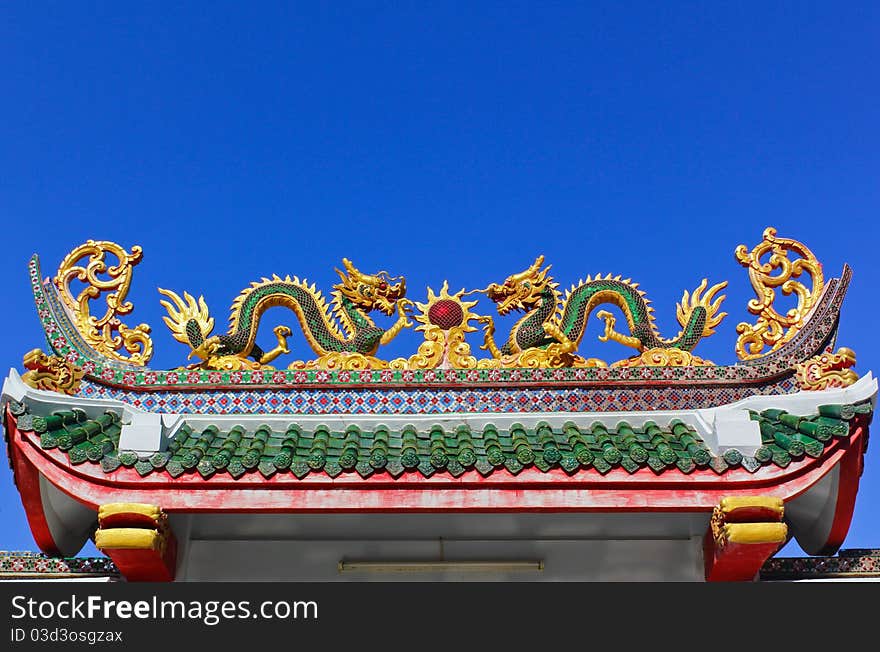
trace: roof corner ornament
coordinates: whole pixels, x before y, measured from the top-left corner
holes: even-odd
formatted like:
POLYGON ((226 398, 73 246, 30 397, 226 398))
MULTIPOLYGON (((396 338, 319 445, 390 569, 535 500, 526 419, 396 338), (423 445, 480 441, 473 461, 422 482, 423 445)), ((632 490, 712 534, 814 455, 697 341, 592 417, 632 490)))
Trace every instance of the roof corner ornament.
POLYGON ((776 351, 793 338, 806 322, 824 287, 824 279, 821 264, 809 248, 802 243, 793 239, 777 237, 775 227, 767 227, 763 233, 763 240, 750 251, 742 244, 736 248, 735 257, 738 262, 748 268, 750 281, 757 297, 748 302, 748 311, 759 318, 754 325, 744 322, 737 325, 738 338, 735 347, 737 356, 742 360, 751 360, 776 351), (797 305, 782 315, 774 306, 776 287, 786 296, 794 294, 797 298, 797 305), (810 278, 810 287, 798 280, 805 272, 810 278), (801 257, 794 260, 788 258, 789 251, 801 257), (770 258, 762 264, 761 258, 768 254, 770 258))
POLYGON ((131 328, 120 321, 119 316, 131 313, 134 304, 125 300, 130 286, 134 266, 140 262, 143 256, 142 247, 133 245, 130 253, 118 244, 107 241, 89 240, 70 252, 61 263, 53 281, 80 334, 88 344, 100 354, 115 360, 144 367, 152 357, 153 351, 149 325, 143 323, 131 328), (106 310, 100 318, 90 313, 90 302, 100 297, 106 292, 106 310), (69 285, 75 280, 85 283, 85 287, 75 298, 69 285), (117 264, 109 266, 105 258, 108 253, 118 260, 117 264), (88 261, 84 267, 81 261, 87 257, 88 261), (126 357, 122 349, 131 354, 126 357), (105 273, 108 278, 98 278, 105 273))
POLYGON ((22 381, 32 388, 51 391, 73 395, 77 393, 85 371, 72 362, 58 355, 47 355, 38 348, 30 351, 23 357, 23 365, 28 371, 21 376, 22 381))
POLYGON ((854 384, 858 379, 858 374, 850 368, 856 364, 855 351, 846 347, 841 347, 833 354, 830 350, 800 363, 795 364, 795 378, 799 388, 806 391, 815 391, 833 388, 843 388, 854 384))

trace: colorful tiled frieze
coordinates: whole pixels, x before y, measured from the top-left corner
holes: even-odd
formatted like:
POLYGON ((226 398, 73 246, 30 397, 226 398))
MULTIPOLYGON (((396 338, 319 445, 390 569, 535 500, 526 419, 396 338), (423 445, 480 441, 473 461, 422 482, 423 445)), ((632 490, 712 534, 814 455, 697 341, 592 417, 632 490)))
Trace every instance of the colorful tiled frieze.
POLYGON ((252 414, 263 413, 286 414, 332 414, 355 413, 407 414, 412 413, 549 412, 643 411, 699 408, 730 403, 755 395, 790 393, 797 390, 793 378, 787 377, 772 385, 725 385, 707 386, 675 385, 663 387, 597 387, 586 390, 576 387, 445 387, 427 388, 351 387, 346 389, 335 386, 331 389, 290 387, 269 389, 236 386, 225 389, 189 391, 144 391, 139 389, 119 388, 84 380, 79 395, 90 398, 116 399, 145 411, 220 414, 252 414))
POLYGON ((843 549, 835 556, 811 557, 798 558, 794 557, 779 557, 768 560, 760 570, 760 580, 765 581, 792 581, 813 579, 854 578, 880 578, 880 549, 843 549))
POLYGON ((51 577, 86 577, 105 576, 114 578, 119 576, 119 572, 111 560, 103 557, 88 557, 62 558, 50 557, 42 553, 15 551, 0 551, 0 579, 32 576, 51 577))

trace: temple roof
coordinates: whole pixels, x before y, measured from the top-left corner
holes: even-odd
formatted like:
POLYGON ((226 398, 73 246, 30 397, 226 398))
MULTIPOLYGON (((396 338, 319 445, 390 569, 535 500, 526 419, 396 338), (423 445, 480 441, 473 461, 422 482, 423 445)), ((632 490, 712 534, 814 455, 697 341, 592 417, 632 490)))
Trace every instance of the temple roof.
MULTIPOLYGON (((537 534, 571 516, 572 527, 598 528, 610 539, 633 535, 619 524, 634 522, 638 536, 659 536, 652 519, 663 514, 662 536, 686 542, 709 525, 718 570, 706 576, 724 577, 725 529, 773 531, 761 553, 761 562, 792 534, 805 550, 824 554, 839 547, 849 527, 878 389, 872 372, 855 373, 855 352, 837 345, 838 324, 852 270, 826 280, 817 258, 803 245, 768 228, 755 248, 737 247, 735 254, 758 298, 746 306, 756 320, 738 323, 733 364, 715 364, 692 351, 721 324, 724 282, 703 280, 674 307, 680 334, 663 338, 645 292, 631 280, 605 274, 578 281, 563 295, 543 258, 500 282, 457 292, 412 289, 408 299, 404 277, 362 273, 347 259, 329 298, 299 277, 274 276, 253 282, 231 301, 229 330, 214 333, 215 315, 202 297, 160 289, 172 338, 184 346, 176 369, 149 368, 153 347, 150 325, 127 326, 120 320, 134 308, 125 298, 142 250, 91 240, 69 253, 53 278, 43 278, 36 255, 30 262, 30 282, 49 350, 32 349, 23 357, 24 374, 11 368, 0 393, 9 457, 34 536, 44 551, 75 552, 89 536, 103 507, 115 505, 126 515, 134 504, 197 525, 219 517, 235 532, 235 521, 262 524, 261 516, 316 514, 317 537, 325 526, 324 516, 381 513, 405 519, 424 513, 435 537, 444 537, 445 513, 477 518, 494 513, 490 528, 509 527, 500 515, 517 515, 517 529, 532 518, 537 534), (634 348, 632 357, 605 362, 584 336, 592 319, 605 321, 601 340, 634 348), (285 308, 289 324, 275 325, 273 347, 259 317, 274 307, 285 308), (410 356, 388 359, 383 348, 400 335, 411 339, 410 356), (497 342, 494 316, 525 313, 497 342), (774 504, 773 510, 737 508, 726 514, 723 505, 744 500, 750 505, 774 504), (313 354, 287 341, 297 326, 313 354), (776 307, 777 292, 797 305, 776 307)), ((167 538, 166 521, 158 517, 141 537, 167 538)), ((170 551, 160 574, 174 576, 170 551)))
POLYGON ((403 278, 363 274, 347 259, 329 304, 317 288, 297 278, 275 276, 254 282, 232 301, 229 332, 212 336, 215 321, 203 298, 160 289, 172 338, 192 349, 175 369, 152 369, 147 366, 153 352, 150 325, 125 326, 119 319, 134 308, 124 297, 143 252, 136 246, 129 252, 111 241, 88 241, 66 256, 54 277, 43 279, 36 255, 30 263, 31 284, 49 351, 32 350, 25 355, 23 380, 33 387, 91 398, 116 399, 150 412, 272 414, 566 412, 693 409, 735 402, 751 396, 846 386, 856 381, 854 352, 844 347, 832 354, 841 307, 852 273, 846 265, 839 278, 825 278, 818 260, 805 246, 768 228, 751 253, 742 245, 735 252, 760 300, 747 305, 757 323, 738 323, 735 364, 716 364, 691 352, 701 340, 712 335, 726 313, 721 311, 725 281, 709 287, 706 278, 674 307, 682 332, 674 339, 661 338, 650 302, 636 282, 605 274, 579 281, 563 296, 540 255, 527 271, 510 275, 503 284, 449 294, 446 282, 438 295, 428 286, 425 304, 406 297, 403 278), (272 330, 279 344, 269 352, 257 345, 261 312, 275 306, 287 308, 317 358, 289 360, 286 368, 277 365, 283 355, 302 355, 286 346, 292 328, 284 324, 272 330), (606 322, 601 342, 613 341, 634 349, 635 356, 609 363, 593 356, 594 346, 582 340, 591 316, 606 322), (414 353, 407 358, 384 359, 377 350, 412 327, 414 353), (503 342, 495 342, 494 319, 487 310, 506 316, 514 309, 525 313, 503 342), (782 285, 782 294, 798 297, 795 308, 774 308, 775 289, 782 285), (769 275, 774 267, 761 262, 769 254, 785 263, 782 276, 769 275), (615 330, 618 318, 600 306, 622 311, 629 333, 615 330), (374 322, 370 312, 391 317, 396 311, 398 319, 390 326, 374 322), (115 257, 120 263, 108 268, 106 257, 115 257))

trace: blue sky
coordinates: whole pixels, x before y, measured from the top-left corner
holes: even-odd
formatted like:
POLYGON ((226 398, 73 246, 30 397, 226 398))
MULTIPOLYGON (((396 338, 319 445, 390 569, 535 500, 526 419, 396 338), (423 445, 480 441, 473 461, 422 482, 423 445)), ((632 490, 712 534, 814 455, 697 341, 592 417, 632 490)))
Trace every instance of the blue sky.
MULTIPOLYGON (((719 363, 732 363, 736 323, 751 319, 744 306, 752 295, 745 270, 732 259, 736 244, 755 245, 768 224, 810 245, 832 277, 848 262, 856 273, 843 313, 839 343, 857 351, 859 372, 880 372, 880 353, 875 342, 880 151, 877 71, 880 7, 875 3, 736 3, 591 3, 574 6, 538 3, 290 4, 154 4, 121 8, 115 3, 27 3, 6 3, 0 11, 0 204, 5 246, 0 266, 6 297, 0 329, 2 364, 20 368, 22 354, 43 342, 27 281, 26 260, 37 251, 49 275, 68 251, 90 237, 145 247, 130 296, 137 308, 128 323, 152 324, 157 368, 182 364, 187 350, 164 329, 156 286, 204 294, 220 328, 234 295, 250 281, 271 273, 304 275, 328 291, 344 255, 366 271, 384 269, 407 277, 410 298, 423 301, 427 287, 478 288, 521 269, 543 252, 563 286, 598 271, 624 274, 640 282, 654 302, 663 335, 675 335, 674 303, 703 278, 729 281, 726 322, 695 351, 719 363)), ((869 448, 855 517, 845 547, 880 547, 880 452, 869 448)), ((9 469, 0 468, 0 549, 34 549, 9 469)), ((611 361, 628 353, 597 341, 595 323, 580 350, 611 361)), ((407 333, 386 350, 389 356, 412 353, 420 340, 407 333)))

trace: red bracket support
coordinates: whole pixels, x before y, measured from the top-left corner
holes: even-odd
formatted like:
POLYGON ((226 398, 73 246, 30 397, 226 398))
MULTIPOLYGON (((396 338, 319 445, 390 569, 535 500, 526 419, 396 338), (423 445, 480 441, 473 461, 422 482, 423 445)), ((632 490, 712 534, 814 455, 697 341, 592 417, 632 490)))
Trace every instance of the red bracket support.
POLYGON ((165 582, 173 581, 175 577, 177 545, 176 539, 167 522, 166 514, 157 506, 138 503, 113 503, 100 506, 98 514, 99 526, 95 538, 95 546, 109 556, 127 581, 165 582))
POLYGON ((783 500, 775 497, 750 496, 724 498, 713 511, 710 527, 704 538, 705 581, 752 581, 766 560, 776 553, 787 540, 787 527, 783 522, 783 500))

